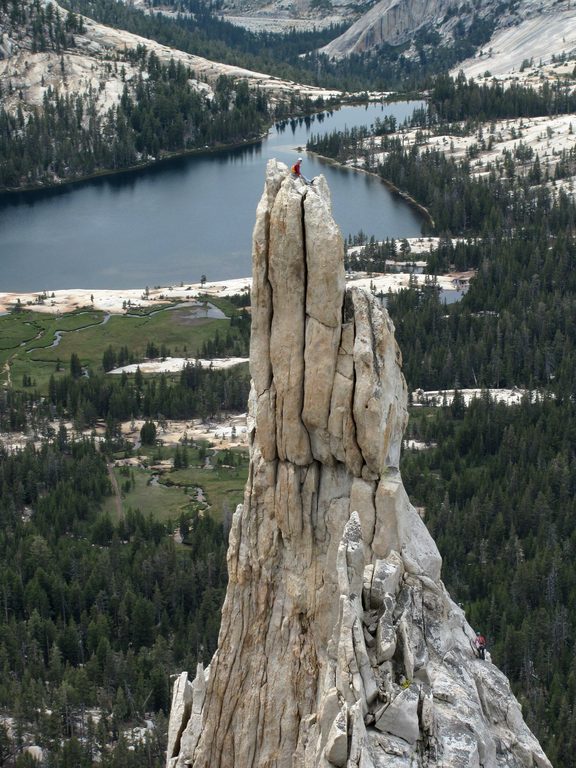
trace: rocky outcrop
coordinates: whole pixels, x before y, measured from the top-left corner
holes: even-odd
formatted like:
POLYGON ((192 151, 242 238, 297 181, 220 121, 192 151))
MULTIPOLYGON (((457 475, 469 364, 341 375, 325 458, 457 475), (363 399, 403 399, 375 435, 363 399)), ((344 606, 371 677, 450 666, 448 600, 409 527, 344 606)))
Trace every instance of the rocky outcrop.
MULTIPOLYGON (((341 92, 296 83, 236 66, 216 62, 166 46, 147 38, 95 22, 83 16, 83 31, 75 34, 73 46, 61 51, 38 51, 31 29, 31 21, 26 27, 20 18, 12 19, 9 12, 0 8, 0 85, 3 94, 2 107, 15 115, 20 107, 26 115, 31 110, 42 109, 47 87, 73 99, 84 97, 94 100, 98 111, 103 114, 117 105, 126 89, 131 96, 135 94, 141 74, 141 61, 137 61, 133 54, 134 50, 145 49, 149 54, 153 52, 163 64, 176 63, 195 73, 188 81, 192 89, 212 99, 215 84, 221 76, 247 81, 250 87, 264 91, 274 102, 288 100, 291 93, 301 97, 330 99, 341 97, 341 92), (113 68, 109 67, 112 59, 118 64, 113 68)), ((67 11, 51 0, 52 12, 65 19, 67 11)), ((28 13, 27 6, 33 6, 33 0, 22 0, 23 14, 28 13)))
POLYGON ((398 467, 401 440, 406 421, 406 389, 392 323, 374 297, 360 290, 344 289, 343 242, 331 216, 329 192, 322 177, 311 186, 289 176, 286 167, 271 160, 254 228, 251 367, 253 384, 250 401, 251 461, 244 502, 235 512, 228 550, 229 585, 223 610, 218 649, 207 671, 199 669, 194 684, 182 677, 175 688, 168 757, 168 768, 291 768, 444 766, 474 768, 493 766, 550 768, 550 764, 525 723, 505 677, 488 661, 477 660, 471 646, 472 631, 440 581, 441 558, 434 543, 404 490, 398 467))
POLYGON ((324 47, 322 51, 331 57, 338 58, 352 54, 368 51, 385 43, 394 46, 410 43, 418 30, 439 23, 453 3, 449 0, 382 0, 364 14, 341 35, 324 47))
MULTIPOLYGON (((435 40, 428 45, 452 47, 456 39, 462 36, 463 32, 478 26, 479 22, 493 31, 519 25, 531 18, 538 19, 540 30, 544 24, 547 30, 546 43, 549 47, 543 54, 545 59, 554 53, 558 54, 562 50, 570 50, 570 46, 557 40, 550 41, 549 25, 562 18, 567 30, 572 26, 570 16, 570 3, 565 0, 525 0, 520 4, 503 5, 496 0, 485 0, 481 3, 464 2, 456 4, 450 0, 381 0, 356 20, 344 33, 323 47, 321 51, 330 57, 338 59, 352 54, 376 50, 384 44, 392 46, 402 46, 401 51, 404 56, 420 59, 414 41, 418 32, 433 33, 435 40)), ((484 60, 482 74, 487 69, 492 70, 491 61, 484 60)), ((491 40, 481 47, 487 52, 494 45, 491 40)), ((529 57, 539 58, 535 52, 524 54, 529 57)), ((533 38, 532 47, 538 48, 538 43, 533 38)))

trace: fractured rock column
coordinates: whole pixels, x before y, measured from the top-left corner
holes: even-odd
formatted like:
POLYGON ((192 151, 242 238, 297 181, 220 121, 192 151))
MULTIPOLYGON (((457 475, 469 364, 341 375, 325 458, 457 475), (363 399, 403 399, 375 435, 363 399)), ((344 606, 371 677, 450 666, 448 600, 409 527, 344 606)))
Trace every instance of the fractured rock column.
MULTIPOLYGON (((310 439, 302 420, 304 368, 304 354, 306 327, 306 293, 307 271, 305 255, 304 200, 297 183, 289 184, 283 183, 279 190, 272 208, 267 252, 268 276, 271 289, 271 317, 269 354, 275 391, 275 414, 276 446, 278 458, 298 466, 307 466, 311 461, 310 439)), ((262 300, 255 292, 254 305, 258 305, 262 300)))
POLYGON ((224 609, 219 649, 211 665, 205 707, 218 713, 206 718, 204 731, 194 757, 194 765, 241 765, 239 754, 247 765, 291 765, 302 716, 314 711, 321 666, 332 628, 332 621, 317 621, 327 613, 337 615, 337 579, 332 565, 327 573, 323 563, 335 561, 342 523, 349 515, 347 500, 351 478, 331 454, 328 427, 334 378, 340 346, 344 290, 343 241, 331 217, 328 189, 323 181, 314 189, 289 176, 286 169, 272 162, 268 170, 266 188, 259 205, 254 233, 251 362, 253 384, 250 407, 254 425, 250 472, 243 507, 235 514, 228 556, 230 582, 224 609))
POLYGON ((284 165, 270 160, 253 236, 253 265, 250 421, 250 469, 243 502, 235 511, 228 549, 229 580, 217 650, 206 672, 200 667, 192 685, 183 677, 175 687, 169 737, 168 768, 286 768, 458 766, 551 767, 525 723, 505 677, 492 664, 475 659, 470 643, 473 633, 440 581, 441 559, 435 544, 407 496, 399 472, 400 446, 407 418, 405 385, 392 322, 373 296, 359 289, 344 290, 343 241, 331 215, 329 190, 322 176, 312 187, 290 176, 284 165))

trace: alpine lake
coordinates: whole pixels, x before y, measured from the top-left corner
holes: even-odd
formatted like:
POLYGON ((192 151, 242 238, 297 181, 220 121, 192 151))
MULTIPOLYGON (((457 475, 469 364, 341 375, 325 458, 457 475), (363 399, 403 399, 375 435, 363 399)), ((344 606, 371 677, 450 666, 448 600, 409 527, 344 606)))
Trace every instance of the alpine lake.
POLYGON ((302 154, 302 171, 308 179, 323 173, 330 187, 335 218, 345 238, 361 231, 378 239, 419 236, 423 215, 386 187, 379 178, 341 167, 304 152, 309 136, 375 123, 375 119, 394 114, 400 125, 422 102, 395 102, 346 107, 275 126, 263 140, 232 149, 178 157, 141 169, 100 177, 47 190, 0 195, 0 291, 45 291, 76 288, 117 289, 196 282, 204 275, 210 281, 248 276, 251 272, 251 239, 256 207, 263 190, 266 162, 274 157, 290 166, 302 154))

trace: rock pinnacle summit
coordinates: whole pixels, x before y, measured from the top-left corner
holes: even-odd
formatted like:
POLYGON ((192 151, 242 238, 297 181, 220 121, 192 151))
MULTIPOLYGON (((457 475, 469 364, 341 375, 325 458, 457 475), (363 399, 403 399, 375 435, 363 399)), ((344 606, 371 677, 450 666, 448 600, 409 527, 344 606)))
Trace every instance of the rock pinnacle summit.
POLYGON ((441 560, 437 547, 407 496, 399 471, 400 447, 407 419, 407 393, 392 321, 376 299, 365 291, 344 286, 344 242, 332 217, 329 190, 322 176, 310 187, 291 177, 283 163, 269 161, 264 192, 258 206, 253 237, 253 264, 251 366, 252 384, 249 407, 250 469, 243 502, 234 514, 228 549, 229 578, 217 650, 206 671, 199 665, 193 682, 184 671, 175 683, 169 729, 167 768, 417 768, 552 768, 525 722, 505 676, 490 662, 477 659, 470 644, 475 635, 440 580, 441 560))

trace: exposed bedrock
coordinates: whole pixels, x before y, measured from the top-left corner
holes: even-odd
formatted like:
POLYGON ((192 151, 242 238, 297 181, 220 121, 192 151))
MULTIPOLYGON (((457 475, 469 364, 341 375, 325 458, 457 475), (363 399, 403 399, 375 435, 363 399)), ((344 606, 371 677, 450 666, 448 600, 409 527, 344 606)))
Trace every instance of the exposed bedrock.
POLYGON ((207 671, 200 666, 193 684, 184 672, 175 687, 169 737, 168 768, 268 768, 444 766, 454 768, 551 766, 526 724, 506 678, 490 662, 477 660, 471 648, 473 633, 440 581, 441 559, 435 544, 407 496, 398 470, 402 435, 406 424, 406 389, 392 323, 375 298, 359 289, 345 289, 342 239, 332 217, 329 191, 322 176, 311 187, 290 176, 285 165, 270 160, 253 236, 253 265, 250 422, 251 460, 243 504, 235 511, 228 549, 229 580, 217 651, 207 671))
MULTIPOLYGON (((442 27, 446 20, 446 15, 451 6, 450 0, 380 0, 361 16, 341 35, 330 42, 320 50, 332 58, 338 58, 376 49, 384 43, 393 46, 399 46, 411 42, 419 29, 442 27)), ((463 8, 459 18, 465 13, 463 8)))

